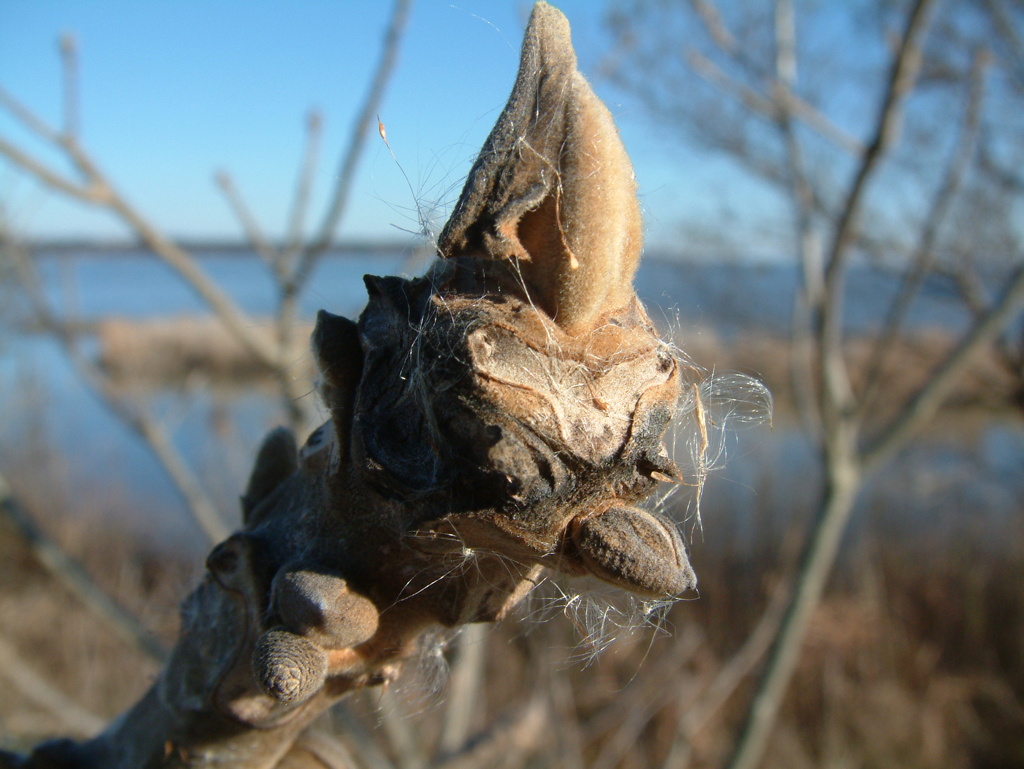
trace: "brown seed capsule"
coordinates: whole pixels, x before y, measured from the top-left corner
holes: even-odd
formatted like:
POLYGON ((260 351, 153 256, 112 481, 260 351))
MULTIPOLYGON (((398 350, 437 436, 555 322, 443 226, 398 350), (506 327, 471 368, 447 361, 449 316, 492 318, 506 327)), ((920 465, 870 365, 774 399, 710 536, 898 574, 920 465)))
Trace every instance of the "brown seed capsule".
POLYGON ((378 613, 373 603, 366 598, 351 591, 345 580, 339 576, 303 569, 281 571, 274 580, 273 597, 275 608, 283 623, 289 630, 303 636, 324 649, 338 649, 352 647, 364 642, 374 635, 378 626, 378 613))
POLYGON ((326 678, 327 668, 327 658, 324 652, 307 639, 282 629, 273 629, 263 634, 257 643, 252 662, 254 677, 264 692, 283 703, 294 703, 304 701, 320 690, 326 678))

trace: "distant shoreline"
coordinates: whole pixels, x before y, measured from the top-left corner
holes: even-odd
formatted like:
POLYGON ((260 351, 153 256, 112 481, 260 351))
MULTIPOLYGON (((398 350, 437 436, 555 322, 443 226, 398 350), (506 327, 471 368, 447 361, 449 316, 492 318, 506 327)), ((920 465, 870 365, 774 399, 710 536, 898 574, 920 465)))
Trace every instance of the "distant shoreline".
MULTIPOLYGON (((62 239, 58 240, 29 240, 23 244, 34 254, 63 257, 88 256, 124 256, 128 255, 156 256, 147 245, 125 240, 62 239)), ((422 251, 434 252, 434 246, 423 237, 398 240, 359 240, 343 241, 327 249, 326 256, 364 255, 375 256, 391 256, 422 251)), ((769 260, 743 257, 713 258, 689 256, 663 248, 651 248, 644 253, 643 260, 672 264, 719 265, 755 268, 762 267, 790 267, 793 262, 782 257, 769 260)), ((213 254, 252 257, 257 256, 257 251, 249 241, 239 240, 172 239, 175 244, 186 251, 201 255, 213 254)), ((281 243, 273 243, 274 247, 282 247, 281 243)))
MULTIPOLYGON (((86 240, 37 240, 27 242, 26 246, 32 253, 56 256, 99 255, 153 255, 151 248, 137 242, 117 240, 108 241, 86 240)), ((392 255, 415 251, 425 247, 426 243, 419 238, 387 241, 380 240, 344 241, 330 247, 326 253, 333 255, 359 254, 364 255, 392 255)), ((196 253, 213 253, 229 255, 250 256, 256 254, 252 244, 247 241, 231 240, 215 240, 183 239, 173 241, 182 249, 196 253)))

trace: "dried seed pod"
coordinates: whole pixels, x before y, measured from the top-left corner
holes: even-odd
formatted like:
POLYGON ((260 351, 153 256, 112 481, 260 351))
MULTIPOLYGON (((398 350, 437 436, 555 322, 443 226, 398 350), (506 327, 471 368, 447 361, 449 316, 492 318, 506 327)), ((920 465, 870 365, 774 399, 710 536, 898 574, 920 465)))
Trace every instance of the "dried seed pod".
POLYGON ((696 577, 688 560, 684 545, 674 524, 656 512, 630 507, 615 506, 599 514, 576 521, 572 529, 572 542, 577 550, 576 556, 594 576, 638 594, 660 597, 674 596, 696 586, 696 577))
POLYGON ((260 503, 267 499, 280 484, 294 473, 298 465, 298 453, 296 441, 292 432, 284 427, 278 427, 270 432, 264 439, 259 449, 246 491, 241 500, 243 523, 255 523, 254 514, 260 503))
POLYGON ((371 601, 351 590, 344 579, 336 575, 303 569, 289 570, 285 569, 278 574, 273 583, 273 606, 282 623, 291 631, 304 637, 323 649, 338 649, 356 646, 368 640, 376 633, 379 619, 377 609, 371 601))
POLYGON ((349 319, 320 310, 317 315, 316 323, 311 342, 320 377, 319 389, 322 399, 331 412, 332 420, 337 436, 337 443, 340 461, 344 461, 348 455, 354 400, 363 367, 363 353, 360 345, 356 324, 349 319))
POLYGON ((257 642, 252 659, 252 669, 256 680, 264 692, 282 703, 295 703, 303 701, 314 695, 323 686, 327 672, 327 657, 324 651, 305 638, 283 629, 272 629, 263 634, 257 642))
POLYGON ((633 295, 632 282, 642 247, 642 226, 632 166, 609 112, 579 72, 567 20, 558 10, 543 2, 536 3, 524 38, 518 75, 508 103, 488 137, 439 240, 439 253, 446 258, 466 257, 515 263, 515 273, 525 280, 528 296, 571 336, 587 334, 603 323, 609 313, 628 307, 633 295))

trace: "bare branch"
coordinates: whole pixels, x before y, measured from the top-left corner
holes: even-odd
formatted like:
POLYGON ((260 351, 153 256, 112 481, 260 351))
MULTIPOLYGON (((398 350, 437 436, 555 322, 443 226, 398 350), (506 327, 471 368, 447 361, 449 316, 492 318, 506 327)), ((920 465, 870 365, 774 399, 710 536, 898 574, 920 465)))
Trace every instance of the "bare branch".
POLYGON ((820 420, 813 406, 814 398, 809 385, 811 381, 812 319, 820 311, 824 298, 823 255, 821 239, 814 223, 818 197, 806 172, 804 155, 793 122, 792 101, 780 95, 795 92, 797 85, 797 52, 795 19, 791 3, 786 0, 777 0, 775 8, 776 58, 776 125, 783 139, 786 155, 790 195, 793 205, 801 272, 801 290, 795 298, 792 319, 792 339, 793 349, 791 378, 795 400, 803 422, 816 433, 820 426, 820 420))
POLYGON ((253 321, 201 268, 194 257, 165 236, 128 203, 126 199, 114 190, 105 177, 86 154, 72 140, 64 143, 69 155, 86 178, 111 191, 111 198, 106 207, 118 215, 140 238, 147 247, 175 270, 211 308, 244 347, 269 368, 276 369, 280 364, 276 348, 260 335, 254 332, 255 325, 253 321))
POLYGON ((336 722, 336 732, 343 736, 346 745, 353 754, 356 760, 355 766, 359 769, 397 769, 396 765, 375 740, 374 732, 370 729, 358 718, 354 716, 346 706, 343 705, 334 709, 331 714, 332 720, 336 722))
POLYGON ((353 126, 349 141, 338 168, 337 179, 332 198, 316 238, 301 254, 292 279, 294 285, 303 286, 318 260, 333 242, 335 232, 344 213, 351 188, 355 180, 355 172, 371 128, 376 126, 376 119, 383 96, 396 64, 401 41, 407 24, 411 0, 395 0, 391 18, 385 36, 380 60, 365 100, 353 126))
POLYGON ((1024 300, 1024 266, 1017 268, 1002 294, 984 317, 976 323, 924 386, 890 426, 862 452, 865 467, 875 467, 904 445, 907 439, 934 415, 961 374, 970 364, 974 355, 998 336, 1024 300))
POLYGON ((551 696, 552 720, 560 725, 556 736, 559 743, 559 750, 555 765, 563 769, 587 769, 584 757, 584 737, 576 705, 574 688, 570 680, 564 676, 552 676, 548 682, 551 696))
POLYGON ((11 115, 25 126, 30 132, 35 134, 45 141, 56 144, 60 141, 60 134, 18 100, 4 88, 0 85, 0 106, 7 110, 11 115))
MULTIPOLYGON (((322 119, 318 112, 311 112, 307 120, 307 132, 302 164, 299 171, 287 235, 275 266, 278 285, 278 306, 275 320, 278 347, 283 360, 288 351, 294 349, 298 330, 299 295, 304 287, 309 274, 298 276, 298 272, 302 267, 302 245, 304 225, 313 181, 318 163, 322 126, 322 119)), ((277 377, 282 389, 283 405, 292 429, 299 430, 306 419, 301 398, 307 387, 298 385, 283 366, 277 377)))
POLYGON ((671 664, 642 671, 643 679, 633 681, 628 690, 612 701, 598 719, 592 720, 592 733, 607 735, 602 741, 601 750, 588 765, 588 769, 613 769, 627 759, 650 722, 660 710, 683 700, 691 700, 699 686, 699 680, 687 669, 706 641, 703 632, 691 630, 677 634, 669 657, 671 664))
POLYGON ((703 24, 709 35, 720 49, 732 55, 736 55, 739 49, 736 39, 728 29, 714 4, 705 0, 691 0, 691 5, 703 24))
POLYGON ((786 609, 765 670, 733 749, 733 753, 727 765, 731 769, 755 769, 759 763, 777 718, 779 708, 796 666, 812 613, 819 603, 859 486, 859 474, 856 467, 846 466, 842 475, 837 475, 825 494, 825 500, 807 546, 795 583, 794 594, 786 609))
POLYGON ((991 305, 992 298, 991 293, 974 269, 960 265, 950 265, 937 268, 936 272, 946 276, 955 282, 958 294, 976 321, 983 317, 991 305))
POLYGON ((771 71, 771 65, 757 60, 730 30, 715 4, 706 0, 690 0, 690 4, 712 42, 718 47, 721 52, 742 67, 759 81, 764 80, 770 83, 773 78, 771 71))
MULTIPOLYGON (((0 637, 0 677, 4 678, 14 687, 21 698, 33 703, 61 720, 72 733, 84 737, 92 736, 103 729, 104 721, 90 711, 75 703, 66 695, 55 687, 44 677, 36 672, 31 664, 20 655, 15 648, 4 639, 0 637)), ((5 754, 0 750, 0 766, 4 765, 5 754)))
POLYGON ((752 112, 772 122, 777 121, 779 107, 784 104, 786 109, 796 118, 847 153, 857 156, 864 150, 859 141, 844 132, 819 111, 792 93, 783 83, 776 82, 775 99, 771 98, 729 77, 723 70, 702 54, 694 50, 689 50, 687 58, 690 66, 710 83, 718 87, 738 100, 752 112))
POLYGON ((313 110, 307 117, 305 146, 302 163, 296 185, 282 259, 287 271, 298 254, 301 247, 305 220, 308 209, 311 190, 318 164, 320 147, 322 136, 323 118, 319 112, 313 110))
POLYGON ((222 171, 215 175, 215 183, 223 193, 233 211, 238 219, 249 242, 267 265, 279 278, 283 277, 283 266, 281 252, 267 240, 254 216, 235 185, 232 178, 228 172, 222 171))
POLYGON ((825 262, 825 301, 818 321, 819 365, 822 379, 823 421, 827 432, 840 429, 836 422, 849 407, 852 394, 841 347, 845 278, 845 269, 851 254, 857 223, 869 180, 890 148, 899 128, 904 100, 916 81, 920 66, 923 41, 935 2, 931 0, 916 0, 908 14, 906 27, 894 58, 884 98, 877 118, 873 136, 861 158, 852 183, 846 193, 825 262))
POLYGON ((984 94, 984 76, 989 60, 988 53, 979 53, 974 57, 967 89, 967 102, 962 121, 959 140, 947 166, 945 174, 924 222, 914 253, 897 295, 890 306, 884 325, 866 368, 865 387, 858 408, 861 417, 870 409, 881 389, 884 368, 895 347, 899 333, 913 299, 934 262, 939 232, 958 193, 975 152, 981 124, 981 106, 984 94))
POLYGON ((77 184, 67 179, 30 156, 0 137, 0 154, 45 185, 83 202, 96 205, 106 203, 109 198, 104 188, 93 185, 88 187, 77 184))
POLYGON ((549 706, 543 695, 538 693, 529 702, 493 725, 486 733, 481 735, 458 754, 436 764, 437 769, 480 769, 495 766, 502 756, 514 751, 521 756, 529 756, 542 744, 548 720, 549 706))
POLYGON ((49 306, 30 261, 26 255, 8 243, 2 243, 9 250, 23 286, 41 323, 61 343, 80 378, 100 398, 116 417, 140 436, 161 463, 186 503, 187 508, 211 541, 219 541, 231 533, 221 515, 162 428, 145 412, 132 406, 109 380, 81 350, 73 324, 63 321, 49 306))
POLYGON ((775 0, 774 26, 776 54, 775 59, 775 78, 790 91, 795 90, 797 79, 797 57, 795 13, 791 0, 775 0))
POLYGON ((737 98, 752 111, 773 122, 778 119, 777 110, 782 108, 842 150, 856 157, 864 151, 861 142, 838 127, 821 112, 798 95, 795 86, 795 48, 786 54, 791 64, 793 78, 785 77, 777 59, 774 76, 749 58, 728 29, 714 5, 706 0, 691 0, 691 4, 709 36, 721 51, 766 81, 772 95, 768 97, 745 85, 736 81, 698 52, 690 50, 688 56, 691 66, 711 82, 737 98))
POLYGON ((409 715, 405 710, 400 695, 392 691, 384 691, 381 696, 382 710, 379 721, 379 726, 383 731, 389 752, 394 756, 397 769, 423 769, 424 758, 427 753, 425 742, 413 726, 409 715))
POLYGON ((934 0, 916 0, 909 14, 907 24, 894 60, 886 91, 875 126, 874 134, 860 160, 854 180, 847 192, 826 264, 826 279, 830 302, 839 297, 842 286, 840 280, 847 258, 861 204, 870 178, 884 157, 896 135, 902 118, 903 101, 913 87, 920 69, 922 45, 934 0))
POLYGON ((79 135, 80 127, 79 71, 77 39, 73 33, 65 33, 60 38, 59 45, 61 57, 63 78, 64 133, 67 138, 75 138, 79 135))
POLYGON ((731 78, 717 65, 698 51, 691 48, 687 53, 687 61, 692 68, 709 82, 735 98, 745 107, 754 113, 770 121, 774 122, 777 118, 777 111, 775 103, 768 97, 750 87, 731 78))
POLYGON ((352 755, 345 745, 332 735, 316 729, 310 729, 303 733, 298 739, 292 749, 282 762, 274 769, 312 769, 308 762, 304 762, 296 757, 305 754, 312 757, 318 764, 317 769, 364 769, 368 769, 365 764, 356 762, 352 755))
POLYGON ((699 732, 714 718, 753 671, 771 647, 777 635, 788 602, 791 596, 791 586, 784 582, 777 587, 760 618, 740 648, 716 674, 713 680, 700 694, 698 698, 687 703, 679 709, 681 715, 672 749, 664 764, 662 769, 683 769, 688 763, 690 745, 699 732))
POLYGON ((101 391, 108 406, 128 425, 141 436, 164 468, 184 500, 187 507, 204 533, 211 542, 217 542, 229 535, 231 530, 221 513, 203 489, 199 481, 165 431, 151 416, 140 410, 130 410, 109 388, 103 387, 101 391))
POLYGON ((448 690, 448 697, 439 748, 442 754, 452 755, 465 747, 480 703, 479 699, 483 685, 484 664, 486 659, 486 628, 482 625, 470 625, 459 635, 457 658, 453 665, 448 690))
MULTIPOLYGON (((307 147, 299 177, 288 239, 282 259, 282 276, 279 280, 280 297, 276 318, 278 333, 278 349, 282 356, 293 347, 299 294, 307 283, 318 261, 330 247, 343 214, 370 129, 374 122, 382 99, 395 67, 402 38, 408 19, 411 0, 396 0, 382 47, 381 57, 364 103, 354 125, 338 170, 332 198, 315 239, 299 251, 298 246, 319 145, 320 121, 315 117, 310 119, 307 147)), ((305 420, 301 400, 305 388, 297 385, 282 366, 278 378, 283 390, 283 403, 291 425, 297 429, 305 420)))
POLYGON ((856 224, 870 178, 890 148, 900 125, 903 102, 915 83, 921 60, 921 51, 934 4, 933 0, 917 0, 908 12, 906 26, 892 64, 890 76, 872 138, 864 152, 844 200, 825 263, 825 292, 817 327, 818 363, 822 385, 821 405, 827 481, 821 509, 805 551, 795 589, 766 668, 754 696, 728 764, 731 769, 754 769, 759 765, 795 668, 813 611, 819 603, 860 485, 862 461, 856 446, 858 424, 850 411, 852 394, 841 345, 845 272, 855 238, 856 224))
POLYGON ((165 659, 167 652, 162 643, 131 613, 110 597, 108 593, 95 582, 80 563, 66 554, 63 549, 39 528, 28 513, 13 496, 4 478, 0 475, 0 511, 6 514, 42 565, 87 607, 102 620, 120 637, 152 659, 158 661, 165 659))
POLYGON ((1013 73, 1019 83, 1024 85, 1024 38, 1014 25, 1013 19, 1007 7, 1005 0, 983 0, 993 18, 997 34, 1004 39, 1014 64, 1013 73))
POLYGON ((85 186, 75 185, 24 154, 0 138, 0 152, 46 185, 85 202, 108 209, 115 214, 157 255, 174 268, 223 321, 241 343, 259 360, 272 369, 280 364, 275 347, 253 331, 253 322, 202 270, 193 257, 164 236, 120 195, 71 134, 60 136, 4 91, 0 90, 4 105, 32 131, 64 152, 86 182, 85 186))

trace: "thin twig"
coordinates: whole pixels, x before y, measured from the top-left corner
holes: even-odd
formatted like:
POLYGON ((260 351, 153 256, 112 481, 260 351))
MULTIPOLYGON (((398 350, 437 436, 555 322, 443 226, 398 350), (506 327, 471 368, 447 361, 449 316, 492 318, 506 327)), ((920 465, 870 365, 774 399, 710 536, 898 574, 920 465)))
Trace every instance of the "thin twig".
POLYGON ((481 623, 467 626, 458 637, 457 657, 452 667, 439 747, 442 754, 453 755, 465 747, 478 711, 480 694, 483 688, 484 665, 486 658, 486 646, 487 630, 481 623))
POLYGON ((860 485, 860 477, 856 467, 845 467, 843 473, 832 478, 803 556, 795 581, 792 599, 787 605, 765 669, 751 703, 727 766, 731 769, 754 769, 759 765, 769 738, 774 728, 782 701, 796 667, 811 616, 819 603, 860 485))
POLYGON ((556 736, 559 746, 558 759, 554 764, 562 769, 586 769, 583 751, 584 738, 582 732, 580 718, 576 707, 575 696, 570 677, 558 675, 550 677, 549 684, 553 718, 559 726, 556 736))
POLYGON ((710 684, 702 691, 697 699, 686 703, 681 708, 681 716, 673 745, 662 769, 682 769, 687 765, 691 742, 725 705, 755 668, 770 648, 777 635, 791 592, 788 583, 780 583, 757 623, 740 648, 718 671, 710 684))
MULTIPOLYGON (((28 661, 23 658, 11 644, 0 637, 0 675, 17 690, 19 696, 35 704, 56 717, 73 733, 83 737, 90 737, 101 731, 105 724, 104 720, 71 700, 68 696, 56 688, 44 677, 36 672, 28 661)), ((0 754, 0 762, 4 758, 0 754)))
MULTIPOLYGON (((332 197, 315 238, 292 259, 290 255, 293 245, 288 245, 287 272, 279 281, 279 301, 276 316, 278 333, 277 346, 282 364, 278 371, 278 380, 282 387, 284 407, 292 427, 298 429, 305 420, 302 398, 308 388, 295 382, 286 371, 284 357, 294 346, 293 339, 296 327, 300 294, 307 284, 318 261, 331 246, 345 209, 370 129, 374 125, 384 93, 394 71, 402 38, 407 24, 411 0, 396 0, 382 46, 381 57, 365 100, 358 115, 339 165, 332 197)), ((308 195, 307 185, 311 183, 319 139, 319 125, 311 126, 310 141, 299 180, 293 214, 293 223, 304 214, 306 206, 304 196, 308 195)))
POLYGON ((852 396, 847 368, 842 355, 843 311, 846 267, 850 259, 857 225, 868 183, 888 151, 897 134, 902 117, 904 100, 915 84, 921 63, 923 39, 928 27, 935 0, 916 0, 908 14, 906 26, 893 62, 884 97, 876 121, 873 136, 862 155, 852 183, 846 193, 825 262, 825 295, 818 328, 818 362, 822 383, 822 415, 826 433, 847 429, 837 423, 849 409, 852 396))
POLYGON ((290 372, 290 356, 296 348, 295 339, 298 330, 297 307, 297 288, 292 285, 289 278, 289 260, 284 252, 270 243, 227 172, 220 172, 215 176, 217 184, 224 194, 240 222, 250 243, 270 269, 279 290, 279 305, 275 324, 277 348, 275 355, 276 364, 272 369, 276 379, 281 388, 282 404, 290 428, 297 433, 305 426, 306 415, 302 407, 303 398, 310 390, 308 382, 297 380, 290 372))
POLYGON ((381 55, 373 80, 355 123, 337 172, 337 179, 332 198, 316 238, 304 251, 299 258, 292 280, 297 286, 303 286, 318 260, 329 248, 346 207, 351 188, 355 180, 355 172, 370 130, 376 126, 376 116, 396 63, 401 40, 407 24, 411 0, 395 0, 390 22, 386 33, 381 55))
POLYGON ((906 26, 894 59, 872 138, 862 156, 851 185, 847 190, 825 263, 825 297, 817 325, 818 365, 822 383, 821 403, 827 483, 822 506, 808 542, 797 579, 793 598, 788 606, 766 668, 755 693, 728 763, 729 769, 754 769, 761 761, 799 657, 813 611, 820 601, 861 482, 861 463, 856 446, 858 422, 850 410, 852 394, 842 348, 845 273, 855 239, 856 226, 868 184, 894 140, 899 127, 904 100, 916 82, 924 39, 935 0, 917 0, 908 12, 906 26))
POLYGON ((1012 17, 1007 7, 1005 0, 983 0, 993 18, 997 34, 1002 37, 1014 62, 1013 73, 1019 84, 1024 85, 1024 38, 1015 27, 1012 17))
POLYGON ((83 202, 95 205, 101 205, 108 202, 109 198, 103 189, 94 185, 84 186, 70 181, 58 173, 50 169, 43 164, 4 139, 0 136, 0 154, 27 173, 39 180, 42 184, 83 202))
MULTIPOLYGON (((709 37, 721 51, 747 70, 759 80, 767 80, 766 85, 773 95, 771 99, 749 87, 737 82, 703 55, 691 51, 691 65, 696 61, 702 74, 724 90, 738 97, 743 103, 769 120, 777 119, 774 110, 777 105, 784 105, 785 110, 806 124, 824 138, 855 157, 863 153, 863 146, 856 138, 846 133, 816 108, 798 95, 795 86, 795 78, 782 77, 776 60, 774 74, 749 56, 726 25, 714 4, 703 0, 689 0, 709 37)), ((795 47, 790 59, 795 63, 795 47)))
POLYGON ((65 322, 49 307, 35 271, 27 255, 5 243, 38 320, 62 345, 79 377, 119 420, 141 437, 162 465, 183 498, 189 511, 211 542, 218 542, 231 534, 216 506, 205 492, 176 447, 156 421, 143 411, 130 405, 92 360, 82 353, 73 324, 65 322))
POLYGON ((81 563, 66 554, 62 548, 38 527, 30 515, 13 496, 4 478, 0 475, 0 510, 13 524, 22 538, 29 546, 39 562, 89 609, 101 619, 120 637, 155 661, 164 661, 168 650, 135 616, 117 602, 93 580, 81 563))
POLYGON ((309 729, 300 736, 289 752, 289 756, 295 753, 306 753, 312 756, 322 765, 323 769, 360 769, 362 765, 358 764, 346 746, 338 739, 332 735, 320 730, 309 729))
POLYGON ((229 206, 238 220, 250 244, 271 270, 278 276, 283 275, 281 253, 264 235, 259 225, 228 172, 222 171, 215 174, 215 183, 225 196, 229 206))
POLYGON ((381 692, 381 709, 379 724, 383 731, 390 752, 394 755, 398 769, 424 769, 428 756, 424 741, 410 723, 410 716, 405 710, 398 694, 392 688, 381 692))
MULTIPOLYGON (((322 119, 318 113, 313 112, 308 116, 306 139, 302 163, 299 171, 286 240, 274 265, 274 272, 277 279, 278 303, 275 318, 276 335, 280 359, 284 364, 290 351, 295 349, 298 330, 299 296, 305 285, 305 278, 300 282, 294 279, 302 244, 304 224, 313 182, 318 163, 322 126, 322 119)), ((303 396, 310 390, 305 383, 299 384, 290 374, 286 365, 282 365, 278 371, 278 381, 281 387, 282 403, 290 427, 298 433, 303 427, 307 416, 303 407, 303 396)))
POLYGON ((858 408, 862 416, 871 409, 884 381, 884 369, 895 347, 901 329, 911 304, 934 261, 939 232, 957 196, 976 149, 981 123, 981 107, 984 91, 984 76, 989 57, 983 53, 975 56, 969 79, 967 102, 958 142, 926 218, 908 270, 905 274, 899 290, 891 305, 878 340, 866 367, 865 386, 858 408))
POLYGON ((752 112, 770 121, 777 121, 779 104, 784 104, 787 111, 821 136, 847 153, 856 157, 863 153, 863 146, 858 140, 844 132, 817 109, 792 93, 785 85, 776 80, 774 84, 774 98, 770 98, 752 87, 739 82, 727 74, 717 65, 698 51, 690 49, 687 57, 689 65, 707 81, 738 100, 752 112))
POLYGON ((313 110, 307 117, 305 146, 292 204, 289 224, 282 256, 283 268, 288 271, 300 250, 313 181, 318 167, 323 124, 323 118, 319 112, 313 110))
POLYGON ((56 144, 60 138, 59 133, 40 118, 31 110, 0 85, 0 106, 6 110, 30 132, 35 134, 45 141, 56 144))
POLYGON ((714 4, 703 0, 690 0, 690 3, 698 17, 702 22, 707 33, 720 49, 734 56, 739 49, 736 39, 728 29, 714 4))
POLYGON ((257 324, 225 293, 217 285, 199 265, 193 256, 167 238, 146 220, 119 195, 115 194, 109 207, 138 234, 146 246, 175 270, 209 306, 242 345, 258 360, 269 368, 276 369, 280 364, 275 347, 256 331, 257 324))
POLYGON ((1015 270, 1003 293, 983 319, 976 323, 930 378, 927 383, 887 429, 863 451, 863 460, 865 467, 875 467, 904 445, 907 439, 934 415, 961 374, 971 362, 974 355, 998 336, 1024 300, 1024 265, 1015 270))
POLYGON ((80 128, 79 69, 77 50, 77 41, 75 35, 69 32, 62 35, 59 42, 62 66, 62 72, 64 133, 66 137, 75 138, 79 135, 80 128))
POLYGON ((397 769, 395 765, 384 752, 377 743, 374 732, 369 729, 342 704, 332 711, 332 719, 337 721, 335 732, 342 735, 351 752, 355 754, 358 769, 397 769))
POLYGON ((693 70, 711 84, 735 98, 746 108, 751 112, 771 121, 777 120, 776 105, 771 99, 753 88, 732 78, 720 67, 703 54, 695 49, 689 49, 687 53, 687 62, 693 70))
POLYGON ((597 729, 597 719, 591 721, 592 732, 608 736, 602 741, 601 750, 589 765, 589 769, 611 769, 620 765, 630 754, 644 730, 658 712, 685 696, 690 695, 698 688, 696 677, 689 671, 694 655, 698 653, 706 641, 703 632, 689 632, 677 634, 672 652, 667 656, 672 662, 671 666, 650 666, 642 671, 644 680, 633 680, 627 693, 616 698, 602 715, 610 728, 597 729))
MULTIPOLYGON (((824 300, 823 259, 821 240, 814 224, 817 196, 806 171, 803 153, 794 124, 790 100, 777 98, 776 125, 782 136, 789 172, 790 196, 794 206, 794 215, 800 259, 802 289, 795 298, 792 319, 792 339, 791 378, 795 401, 802 420, 812 433, 819 433, 821 425, 811 386, 812 319, 820 310, 824 300)), ((797 53, 795 19, 791 3, 784 0, 776 2, 776 94, 795 91, 797 87, 797 53)))
POLYGON ((279 363, 275 347, 254 331, 254 322, 216 284, 199 266, 194 257, 171 241, 129 204, 72 135, 60 135, 0 88, 0 99, 5 107, 31 131, 63 152, 84 180, 85 184, 77 184, 54 172, 4 140, 0 139, 0 153, 48 186, 83 201, 106 209, 118 216, 140 239, 147 247, 174 269, 212 309, 247 350, 269 368, 276 368, 279 363))
POLYGON ((436 769, 483 769, 496 765, 503 756, 513 751, 519 756, 526 757, 533 753, 542 742, 550 708, 543 693, 536 693, 530 701, 510 714, 492 724, 488 730, 470 743, 458 754, 436 764, 436 769))

